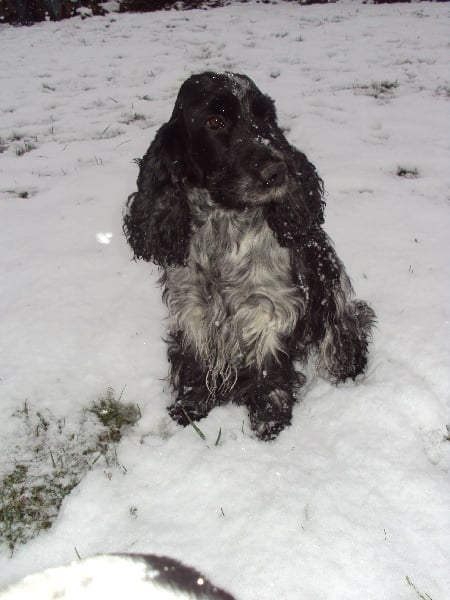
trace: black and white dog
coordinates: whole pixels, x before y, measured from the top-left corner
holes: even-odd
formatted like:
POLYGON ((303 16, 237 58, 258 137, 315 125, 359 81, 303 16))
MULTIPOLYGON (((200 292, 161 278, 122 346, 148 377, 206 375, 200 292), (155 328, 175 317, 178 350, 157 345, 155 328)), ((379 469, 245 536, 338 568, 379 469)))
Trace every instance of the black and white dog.
POLYGON ((138 191, 129 197, 123 229, 136 257, 153 262, 162 269, 162 283, 171 318, 168 342, 171 384, 177 395, 168 412, 180 425, 203 418, 215 406, 230 401, 248 406, 251 425, 261 439, 272 439, 290 422, 296 391, 306 380, 293 366, 314 353, 319 370, 335 382, 354 379, 366 369, 370 332, 376 315, 365 302, 354 300, 352 286, 328 236, 322 229, 324 204, 322 181, 306 156, 288 143, 277 123, 274 104, 246 75, 207 72, 188 78, 181 86, 170 121, 161 127, 144 157, 139 162, 138 191))

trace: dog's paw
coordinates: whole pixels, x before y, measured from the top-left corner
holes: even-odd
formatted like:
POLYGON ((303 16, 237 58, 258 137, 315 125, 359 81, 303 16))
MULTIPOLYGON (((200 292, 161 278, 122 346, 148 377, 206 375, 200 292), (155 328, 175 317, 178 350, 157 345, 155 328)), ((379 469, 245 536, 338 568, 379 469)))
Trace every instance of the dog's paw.
POLYGON ((251 419, 251 426, 259 440, 266 441, 271 441, 277 438, 281 431, 286 427, 286 423, 281 423, 276 421, 272 421, 252 423, 251 419))
POLYGON ((257 396, 256 403, 249 406, 249 411, 250 423, 258 438, 265 441, 269 441, 275 439, 283 429, 291 423, 292 409, 296 397, 290 391, 278 389, 274 389, 264 396, 257 396))
POLYGON ((189 414, 180 403, 175 402, 166 409, 170 417, 177 423, 185 427, 189 424, 189 418, 192 420, 196 420, 194 415, 190 416, 189 414))
POLYGON ((329 325, 329 329, 320 350, 320 365, 325 368, 325 376, 334 383, 341 383, 349 379, 354 380, 366 370, 368 358, 368 349, 372 329, 376 321, 375 312, 363 301, 354 301, 347 306, 342 319, 329 325))
POLYGON ((206 388, 189 387, 185 387, 173 404, 168 407, 167 410, 170 416, 174 421, 183 426, 187 426, 190 422, 199 420, 205 417, 215 405, 209 396, 206 388))
POLYGON ((172 405, 167 408, 168 413, 172 419, 180 425, 187 426, 190 422, 199 420, 206 416, 208 411, 205 411, 203 407, 197 408, 190 406, 184 406, 182 402, 175 401, 172 405))

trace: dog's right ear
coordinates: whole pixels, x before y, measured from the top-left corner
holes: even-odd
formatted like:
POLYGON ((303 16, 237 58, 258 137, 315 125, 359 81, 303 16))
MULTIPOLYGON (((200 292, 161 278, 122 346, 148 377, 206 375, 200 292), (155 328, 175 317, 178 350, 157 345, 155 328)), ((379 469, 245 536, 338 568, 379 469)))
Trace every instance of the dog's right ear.
POLYGON ((182 265, 186 263, 190 238, 191 221, 190 212, 184 187, 186 144, 185 134, 177 116, 173 115, 171 120, 161 127, 144 157, 138 161, 140 168, 137 184, 138 190, 128 198, 124 219, 123 229, 128 242, 133 250, 135 258, 153 262, 164 268, 173 265, 182 265))

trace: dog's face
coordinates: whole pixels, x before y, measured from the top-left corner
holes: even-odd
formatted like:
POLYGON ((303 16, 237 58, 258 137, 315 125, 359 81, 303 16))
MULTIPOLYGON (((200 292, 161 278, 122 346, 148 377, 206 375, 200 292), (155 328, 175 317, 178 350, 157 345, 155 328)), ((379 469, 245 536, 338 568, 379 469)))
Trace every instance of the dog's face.
POLYGON ((164 267, 175 264, 184 264, 188 255, 193 218, 216 206, 237 211, 259 208, 251 214, 262 213, 281 247, 299 247, 308 242, 311 232, 323 224, 323 184, 314 166, 302 152, 290 145, 277 124, 273 101, 261 92, 246 75, 207 72, 189 77, 181 86, 171 118, 160 128, 145 155, 139 162, 140 167, 136 193, 130 196, 124 221, 124 230, 137 258, 144 258, 164 267))
POLYGON ((279 202, 295 181, 295 173, 287 158, 289 145, 278 126, 273 101, 261 92, 247 76, 233 74, 205 73, 190 77, 181 87, 171 121, 183 130, 183 137, 187 146, 185 154, 190 162, 188 170, 192 184, 206 188, 215 202, 225 207, 236 208, 279 202))

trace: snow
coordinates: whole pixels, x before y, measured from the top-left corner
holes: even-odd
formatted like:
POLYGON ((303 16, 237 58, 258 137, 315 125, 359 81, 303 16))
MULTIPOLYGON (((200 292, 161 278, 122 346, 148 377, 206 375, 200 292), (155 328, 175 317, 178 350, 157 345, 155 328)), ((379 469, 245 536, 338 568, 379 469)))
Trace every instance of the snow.
POLYGON ((261 4, 253 2, 212 10, 114 15, 16 28, 0 24, 0 136, 6 149, 0 155, 0 266, 0 388, 3 418, 0 427, 1 476, 14 464, 19 422, 10 416, 25 403, 71 421, 111 386, 141 408, 142 418, 124 437, 117 448, 121 468, 108 468, 99 461, 67 498, 52 528, 11 553, 3 547, 0 557, 0 587, 36 571, 100 553, 137 552, 169 555, 201 570, 215 583, 242 600, 415 599, 419 592, 436 600, 450 598, 450 447, 445 426, 449 421, 449 288, 448 235, 449 153, 448 4, 422 3, 372 6, 344 0, 332 5, 261 4), (253 438, 244 408, 229 405, 216 409, 199 425, 207 440, 172 423, 164 410, 169 401, 164 335, 166 310, 161 301, 157 270, 149 264, 133 262, 121 231, 121 215, 127 195, 134 191, 137 169, 132 159, 142 156, 159 126, 169 118, 179 86, 190 74, 206 70, 244 71, 275 100, 280 120, 290 141, 312 158, 327 188, 326 230, 334 240, 359 296, 376 308, 378 320, 368 372, 363 380, 335 387, 310 373, 308 388, 294 411, 293 424, 272 444, 253 438), (400 169, 412 170, 410 178, 397 175, 400 169), (36 147, 19 156, 26 142, 36 147), (382 81, 396 84, 380 91, 382 81))

